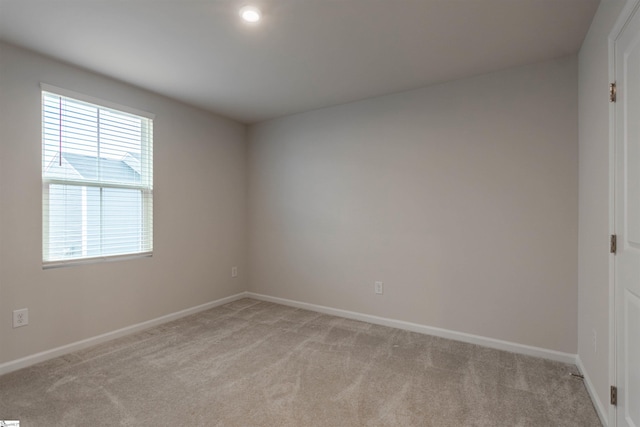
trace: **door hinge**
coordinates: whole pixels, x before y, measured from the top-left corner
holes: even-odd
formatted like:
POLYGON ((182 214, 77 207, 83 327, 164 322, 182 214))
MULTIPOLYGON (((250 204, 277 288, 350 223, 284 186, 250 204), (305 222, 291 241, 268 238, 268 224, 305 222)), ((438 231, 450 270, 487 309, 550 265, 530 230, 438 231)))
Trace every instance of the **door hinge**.
POLYGON ((617 406, 617 387, 615 386, 611 386, 610 390, 610 399, 611 405, 617 406))
POLYGON ((609 98, 610 102, 614 102, 615 104, 617 97, 617 86, 615 82, 609 84, 609 98))
POLYGON ((610 253, 615 254, 617 253, 617 235, 614 234, 610 236, 610 253))

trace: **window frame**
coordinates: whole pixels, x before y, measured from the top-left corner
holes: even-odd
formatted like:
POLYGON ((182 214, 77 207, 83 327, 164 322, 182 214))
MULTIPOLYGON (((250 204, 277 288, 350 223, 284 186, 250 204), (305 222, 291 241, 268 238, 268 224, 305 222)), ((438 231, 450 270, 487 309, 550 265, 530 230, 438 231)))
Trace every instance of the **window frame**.
POLYGON ((42 130, 40 143, 41 143, 40 165, 42 185, 42 251, 41 255, 43 269, 54 268, 82 264, 87 264, 149 257, 153 256, 153 228, 153 184, 154 180, 153 161, 153 122, 155 118, 154 114, 80 93, 50 85, 45 83, 41 83, 41 124, 42 130), (142 179, 139 184, 105 182, 93 179, 73 179, 50 178, 45 177, 43 165, 44 153, 45 112, 44 105, 45 93, 68 98, 118 112, 134 115, 149 120, 148 124, 143 132, 147 135, 147 143, 141 143, 142 158, 148 160, 148 179, 142 179), (49 197, 51 185, 68 185, 80 187, 107 188, 116 188, 134 190, 139 190, 141 194, 143 228, 146 232, 149 250, 137 252, 89 257, 78 257, 65 259, 47 260, 47 253, 49 234, 49 197))

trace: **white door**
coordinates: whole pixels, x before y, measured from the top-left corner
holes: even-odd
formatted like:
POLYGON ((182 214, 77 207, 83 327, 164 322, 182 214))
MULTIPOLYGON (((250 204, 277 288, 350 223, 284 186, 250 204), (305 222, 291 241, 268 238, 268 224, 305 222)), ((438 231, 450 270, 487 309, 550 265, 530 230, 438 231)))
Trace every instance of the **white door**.
POLYGON ((615 168, 615 227, 617 235, 617 254, 615 258, 616 361, 618 397, 616 413, 617 427, 640 426, 640 13, 636 10, 615 43, 615 68, 617 88, 617 100, 615 106, 616 155, 615 168))

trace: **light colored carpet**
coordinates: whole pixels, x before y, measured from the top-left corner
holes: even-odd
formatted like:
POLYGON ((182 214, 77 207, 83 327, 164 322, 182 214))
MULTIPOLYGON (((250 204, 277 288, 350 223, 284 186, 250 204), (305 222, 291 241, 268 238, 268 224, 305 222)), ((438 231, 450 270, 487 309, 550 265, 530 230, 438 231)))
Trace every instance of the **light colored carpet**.
POLYGON ((244 299, 0 377, 0 419, 21 419, 21 427, 44 426, 298 426, 307 427, 396 426, 601 426, 582 381, 568 376, 574 366, 453 341, 249 299, 244 299))

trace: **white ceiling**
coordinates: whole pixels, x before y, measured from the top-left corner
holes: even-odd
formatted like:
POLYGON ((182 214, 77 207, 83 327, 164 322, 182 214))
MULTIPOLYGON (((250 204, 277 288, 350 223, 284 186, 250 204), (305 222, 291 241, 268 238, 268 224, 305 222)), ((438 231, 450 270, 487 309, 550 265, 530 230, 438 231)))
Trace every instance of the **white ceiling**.
POLYGON ((600 0, 255 0, 0 0, 0 39, 247 123, 414 88, 571 54, 578 51, 600 0), (263 19, 259 25, 246 25, 239 21, 238 9, 249 2, 263 9, 263 19))

